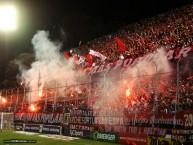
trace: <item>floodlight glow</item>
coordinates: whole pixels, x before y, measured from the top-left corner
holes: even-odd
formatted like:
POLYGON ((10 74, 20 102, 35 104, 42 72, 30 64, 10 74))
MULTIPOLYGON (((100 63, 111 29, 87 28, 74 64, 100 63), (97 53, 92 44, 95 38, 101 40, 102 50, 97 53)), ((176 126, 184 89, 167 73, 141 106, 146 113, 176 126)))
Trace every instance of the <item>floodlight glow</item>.
POLYGON ((12 6, 2 6, 4 7, 0 7, 0 30, 12 30, 16 28, 16 11, 14 7, 12 6))

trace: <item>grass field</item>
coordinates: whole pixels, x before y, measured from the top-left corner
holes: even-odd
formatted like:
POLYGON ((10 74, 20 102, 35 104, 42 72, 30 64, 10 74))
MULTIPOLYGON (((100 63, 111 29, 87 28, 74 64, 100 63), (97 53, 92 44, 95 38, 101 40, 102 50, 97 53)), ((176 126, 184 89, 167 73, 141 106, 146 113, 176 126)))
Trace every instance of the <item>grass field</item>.
MULTIPOLYGON (((67 140, 56 139, 41 137, 42 134, 37 134, 29 135, 18 133, 17 133, 14 131, 0 131, 0 145, 34 145, 32 144, 37 145, 116 145, 118 144, 103 142, 98 141, 83 139, 77 139, 71 140, 65 141, 67 140), (31 140, 36 140, 36 143, 4 143, 5 140, 12 140, 10 139, 26 140, 30 141, 31 140)), ((62 137, 64 137, 63 135, 62 137)))

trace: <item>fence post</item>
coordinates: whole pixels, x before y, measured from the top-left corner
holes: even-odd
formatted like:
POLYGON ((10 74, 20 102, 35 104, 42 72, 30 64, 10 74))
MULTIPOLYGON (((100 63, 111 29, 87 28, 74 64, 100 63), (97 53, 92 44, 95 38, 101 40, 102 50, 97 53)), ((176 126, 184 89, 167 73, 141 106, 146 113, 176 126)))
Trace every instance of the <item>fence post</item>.
POLYGON ((155 123, 155 113, 156 109, 155 111, 156 108, 158 96, 158 71, 157 67, 158 67, 156 63, 153 61, 154 66, 155 64, 156 70, 156 84, 155 95, 153 107, 153 115, 154 113, 153 121, 153 125, 152 123, 153 127, 155 126, 154 121, 155 123))
POLYGON ((176 117, 177 109, 177 105, 179 101, 179 62, 181 61, 181 57, 177 62, 176 75, 177 75, 176 78, 176 97, 175 108, 174 121, 174 129, 176 126, 176 117))
POLYGON ((46 83, 45 82, 46 95, 44 106, 44 112, 47 112, 47 103, 48 95, 48 91, 46 83))
MULTIPOLYGON (((105 90, 106 85, 105 83, 106 81, 106 75, 108 72, 107 70, 104 74, 103 82, 104 86, 103 88, 105 92, 106 88, 105 90)), ((102 95, 102 105, 104 108, 104 95, 102 95)))

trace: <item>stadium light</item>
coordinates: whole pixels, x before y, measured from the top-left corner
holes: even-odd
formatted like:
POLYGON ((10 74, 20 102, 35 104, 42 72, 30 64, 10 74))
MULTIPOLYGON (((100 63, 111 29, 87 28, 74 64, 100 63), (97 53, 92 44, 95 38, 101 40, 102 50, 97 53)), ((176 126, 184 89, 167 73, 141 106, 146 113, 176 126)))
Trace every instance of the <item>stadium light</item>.
POLYGON ((0 30, 6 30, 4 31, 10 30, 14 30, 16 27, 16 10, 14 6, 10 5, 5 5, 7 6, 0 6, 0 30))

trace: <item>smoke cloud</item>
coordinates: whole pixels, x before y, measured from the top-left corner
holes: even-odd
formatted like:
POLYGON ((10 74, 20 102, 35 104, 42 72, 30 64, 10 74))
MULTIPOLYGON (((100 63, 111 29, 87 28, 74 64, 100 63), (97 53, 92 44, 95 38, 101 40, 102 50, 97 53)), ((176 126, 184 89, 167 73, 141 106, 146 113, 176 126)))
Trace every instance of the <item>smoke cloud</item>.
MULTIPOLYGON (((52 42, 49 38, 49 33, 45 31, 38 31, 32 39, 32 43, 34 47, 34 52, 36 61, 31 64, 31 68, 27 70, 25 69, 21 69, 21 78, 25 80, 25 87, 30 88, 31 92, 30 97, 31 101, 36 101, 38 96, 39 90, 46 88, 65 87, 63 86, 77 84, 75 75, 74 63, 73 59, 66 60, 62 53, 60 53, 60 49, 62 45, 58 42, 52 42)), ((103 77, 101 81, 99 77, 99 80, 102 91, 100 93, 103 98, 99 101, 97 106, 104 106, 100 105, 103 101, 107 102, 113 101, 117 102, 122 99, 120 95, 122 87, 117 80, 120 80, 120 73, 123 78, 129 79, 128 84, 129 88, 137 87, 138 80, 139 75, 141 81, 146 79, 145 75, 146 76, 155 77, 156 71, 157 66, 157 73, 162 73, 171 72, 172 70, 163 48, 155 52, 147 55, 141 59, 140 58, 134 66, 130 66, 122 71, 124 72, 118 71, 116 75, 117 76, 107 73, 105 78, 103 77), (157 58, 153 60, 151 58, 157 58)), ((63 90, 57 92, 63 97, 63 90)))
POLYGON ((37 89, 41 90, 44 87, 53 87, 53 89, 56 85, 59 86, 64 86, 67 84, 73 84, 73 82, 75 82, 74 78, 75 71, 73 70, 74 66, 74 64, 73 59, 67 60, 65 58, 60 52, 61 44, 57 42, 52 42, 49 38, 49 33, 45 31, 38 31, 35 35, 32 40, 32 44, 33 44, 36 61, 31 64, 31 68, 28 70, 21 69, 21 77, 25 82, 25 87, 29 87, 32 92, 31 96, 32 101, 37 99, 38 93, 37 89))
MULTIPOLYGON (((119 70, 117 74, 118 76, 117 80, 115 80, 115 76, 109 73, 106 74, 105 80, 105 82, 103 77, 101 80, 101 84, 99 85, 103 86, 103 94, 104 96, 102 100, 98 101, 96 106, 104 106, 105 108, 109 107, 111 108, 115 108, 115 107, 115 106, 111 106, 108 102, 113 102, 110 104, 117 104, 120 105, 121 106, 117 106, 118 107, 122 106, 119 104, 122 102, 121 100, 123 93, 126 95, 126 90, 130 91, 130 96, 127 98, 131 97, 132 99, 131 100, 137 101, 137 87, 139 87, 139 91, 143 89, 144 91, 143 87, 149 85, 151 82, 151 90, 153 86, 155 91, 156 77, 156 67, 157 69, 158 77, 158 81, 159 81, 164 78, 169 78, 172 73, 172 67, 169 60, 167 59, 165 49, 163 48, 159 48, 156 52, 148 54, 142 58, 138 58, 138 61, 136 61, 135 65, 130 65, 127 69, 126 67, 123 71, 119 70), (124 79, 128 83, 124 84, 124 79), (122 81, 119 81, 121 76, 122 81), (139 86, 139 79, 141 84, 139 86)), ((163 87, 160 84, 159 88, 163 87)), ((151 92, 145 92, 148 94, 151 92)))
POLYGON ((167 60, 165 49, 163 48, 159 48, 158 51, 148 54, 141 59, 140 58, 137 64, 136 62, 136 65, 132 67, 130 67, 124 71, 123 76, 130 77, 138 77, 138 74, 140 77, 147 76, 152 76, 156 74, 156 67, 158 73, 167 73, 172 71, 172 68, 170 64, 168 58, 167 60))

